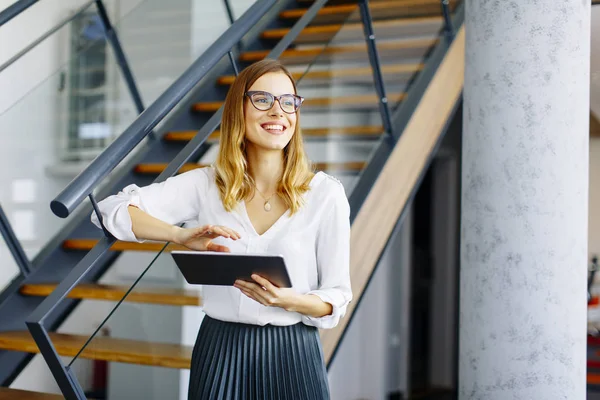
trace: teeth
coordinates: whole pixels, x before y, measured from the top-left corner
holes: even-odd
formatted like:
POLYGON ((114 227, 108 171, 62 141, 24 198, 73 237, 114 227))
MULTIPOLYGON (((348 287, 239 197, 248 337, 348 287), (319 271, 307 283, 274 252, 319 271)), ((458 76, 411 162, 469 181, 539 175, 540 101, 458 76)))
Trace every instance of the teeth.
POLYGON ((263 128, 267 130, 283 130, 283 126, 279 125, 263 125, 263 128))

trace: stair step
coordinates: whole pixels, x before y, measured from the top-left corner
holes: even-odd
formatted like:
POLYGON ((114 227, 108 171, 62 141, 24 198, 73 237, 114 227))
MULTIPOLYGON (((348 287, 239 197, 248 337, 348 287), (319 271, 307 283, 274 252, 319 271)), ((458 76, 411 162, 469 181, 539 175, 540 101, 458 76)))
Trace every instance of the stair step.
MULTIPOLYGON (((340 137, 346 138, 361 137, 379 137, 383 131, 383 126, 353 126, 351 127, 314 128, 306 128, 302 129, 302 135, 306 138, 317 138, 340 137)), ((193 139, 198 132, 199 131, 174 131, 166 134, 163 138, 168 141, 189 141, 193 139)), ((208 137, 208 141, 217 141, 220 135, 220 131, 216 131, 208 137)))
POLYGON ((0 387, 0 400, 62 400, 65 398, 61 395, 39 392, 29 391, 17 389, 13 389, 5 387, 0 387))
MULTIPOLYGON (((128 302, 181 306, 201 306, 201 301, 200 297, 197 292, 182 289, 172 288, 154 288, 136 287, 124 300, 128 302)), ((125 286, 101 284, 79 284, 69 293, 68 297, 78 299, 92 299, 97 300, 120 301, 129 289, 129 287, 125 286)), ((52 283, 47 283, 45 284, 27 284, 22 286, 20 291, 22 295, 35 296, 49 296, 58 284, 52 283)))
MULTIPOLYGON (((157 252, 161 251, 165 244, 161 242, 149 242, 139 243, 117 241, 111 246, 110 250, 115 251, 126 251, 131 250, 140 251, 157 252)), ((99 242, 95 239, 68 239, 63 242, 62 248, 66 250, 90 250, 99 242)), ((189 250, 188 248, 170 243, 164 251, 167 252, 178 250, 189 250)))
MULTIPOLYGON (((441 15, 441 8, 439 0, 408 0, 401 2, 394 0, 380 0, 369 5, 371 15, 374 20, 380 19, 401 18, 436 15, 441 15)), ((346 21, 356 21, 361 19, 358 4, 341 4, 324 7, 320 9, 315 18, 311 21, 311 25, 318 24, 325 24, 342 23, 346 21)), ((302 17, 306 13, 307 9, 295 9, 284 11, 280 13, 280 18, 284 20, 296 20, 302 17)), ((450 1, 451 11, 456 7, 457 0, 450 1)))
MULTIPOLYGON (((373 22, 373 28, 378 39, 426 35, 437 35, 442 26, 443 20, 441 16, 434 16, 432 17, 423 17, 398 19, 373 22)), ((293 43, 299 44, 306 43, 318 43, 329 42, 333 37, 337 41, 365 40, 363 27, 362 23, 348 23, 344 24, 335 24, 314 26, 310 26, 303 29, 293 43)), ((261 35, 261 38, 267 40, 280 40, 292 29, 288 28, 279 28, 264 31, 261 35)))
MULTIPOLYGON (((150 242, 142 243, 118 241, 111 248, 112 251, 148 251, 157 252, 161 251, 164 246, 164 243, 158 242, 150 242)), ((92 239, 69 239, 63 242, 63 248, 67 250, 76 251, 90 251, 98 242, 98 240, 92 239)), ((174 250, 190 250, 182 246, 169 245, 163 252, 168 253, 174 250)))
MULTIPOLYGON (((192 351, 192 346, 187 346, 176 344, 162 343, 107 337, 95 337, 81 354, 80 358, 127 363, 183 369, 189 369, 192 351)), ((0 333, 0 349, 33 353, 39 353, 38 347, 28 331, 9 331, 0 333)), ((59 355, 73 358, 83 346, 89 337, 84 335, 65 334, 50 332, 49 336, 59 355)))
MULTIPOLYGON (((310 71, 306 73, 302 72, 293 72, 292 75, 296 81, 302 78, 301 84, 311 83, 313 81, 317 81, 325 83, 328 81, 333 80, 335 84, 347 82, 356 82, 373 83, 373 69, 369 66, 366 67, 325 70, 310 71)), ((397 64, 395 65, 385 65, 381 66, 381 71, 383 75, 384 79, 391 79, 400 80, 403 74, 406 79, 411 77, 415 73, 423 69, 423 64, 397 64)), ((217 81, 219 85, 231 85, 235 80, 235 75, 221 76, 217 81)))
MULTIPOLYGON (((378 105, 378 98, 376 94, 369 94, 365 95, 351 95, 339 97, 309 98, 305 100, 302 106, 302 110, 320 111, 339 110, 362 110, 377 109, 378 105)), ((192 110, 196 112, 215 112, 223 105, 223 101, 215 101, 213 102, 202 102, 196 103, 192 106, 192 110)), ((393 105, 403 100, 406 93, 389 93, 387 96, 389 104, 393 105)))
MULTIPOLYGON (((297 49, 289 49, 284 51, 279 58, 284 64, 288 65, 307 64, 312 62, 318 57, 318 61, 345 61, 368 60, 368 56, 366 44, 362 43, 360 44, 338 45, 333 45, 325 47, 317 46, 309 48, 297 49)), ((391 41, 378 42, 377 47, 380 58, 384 59, 392 57, 395 60, 406 57, 420 57, 426 53, 428 49, 437 44, 438 39, 434 38, 427 38, 423 39, 407 39, 391 41)), ((240 57, 241 62, 254 62, 259 61, 268 56, 270 50, 254 51, 243 52, 240 57)))
MULTIPOLYGON (((354 161, 352 162, 326 163, 328 162, 313 163, 316 169, 318 170, 334 172, 360 172, 366 165, 366 163, 361 161, 354 161)), ((160 174, 167 167, 167 163, 146 163, 142 164, 138 164, 135 169, 135 173, 146 174, 160 174)), ((183 165, 179 172, 181 173, 200 168, 206 167, 206 164, 188 163, 183 165)))

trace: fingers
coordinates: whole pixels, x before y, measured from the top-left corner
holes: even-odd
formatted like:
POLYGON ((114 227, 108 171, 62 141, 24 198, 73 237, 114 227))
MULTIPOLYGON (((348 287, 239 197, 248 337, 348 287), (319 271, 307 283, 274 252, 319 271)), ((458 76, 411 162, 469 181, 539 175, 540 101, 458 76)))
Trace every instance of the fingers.
POLYGON ((241 280, 237 280, 233 286, 243 291, 242 292, 246 295, 262 304, 267 306, 272 305, 271 298, 270 294, 264 289, 260 286, 254 283, 241 280))
POLYGON ((215 238, 220 236, 231 239, 236 240, 240 239, 241 235, 237 232, 230 228, 224 226, 216 225, 206 225, 198 229, 198 236, 207 236, 211 238, 215 238))
POLYGON ((255 294, 251 292, 241 288, 239 288, 242 293, 246 296, 256 301, 261 304, 266 306, 267 305, 263 299, 261 299, 254 295, 255 294))
POLYGON ((208 251, 221 252, 223 252, 230 253, 230 249, 226 246, 217 244, 211 241, 207 244, 207 247, 206 247, 208 251))
POLYGON ((271 282, 264 278, 256 274, 252 274, 254 275, 251 275, 252 279, 257 282, 260 286, 264 287, 267 290, 271 292, 276 288, 271 282))

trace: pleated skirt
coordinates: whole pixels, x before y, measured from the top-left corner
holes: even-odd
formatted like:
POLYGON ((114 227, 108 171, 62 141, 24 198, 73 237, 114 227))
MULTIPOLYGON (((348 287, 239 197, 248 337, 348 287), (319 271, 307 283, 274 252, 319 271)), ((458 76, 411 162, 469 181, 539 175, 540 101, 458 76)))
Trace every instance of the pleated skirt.
POLYGON ((199 331, 192 355, 188 400, 247 400, 326 400, 330 399, 327 375, 318 329, 300 323, 289 326, 262 326, 220 321, 205 315, 199 331))

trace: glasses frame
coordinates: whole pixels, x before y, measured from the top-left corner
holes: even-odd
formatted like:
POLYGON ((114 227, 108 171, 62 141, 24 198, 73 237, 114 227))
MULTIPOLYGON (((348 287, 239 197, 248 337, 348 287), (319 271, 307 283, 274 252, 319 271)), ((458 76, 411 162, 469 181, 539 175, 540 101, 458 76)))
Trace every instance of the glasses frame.
POLYGON ((298 112, 303 103, 305 99, 304 97, 294 94, 283 94, 279 96, 276 96, 269 92, 265 91, 247 91, 245 94, 249 99, 254 108, 260 111, 269 111, 274 105, 276 100, 278 102, 282 111, 288 114, 294 114, 298 112), (252 100, 252 96, 255 94, 264 94, 272 97, 273 99, 272 105, 268 108, 263 110, 257 107, 252 100), (293 96, 294 98, 299 100, 299 103, 293 112, 289 112, 285 111, 281 104, 280 99, 285 96, 293 96))

